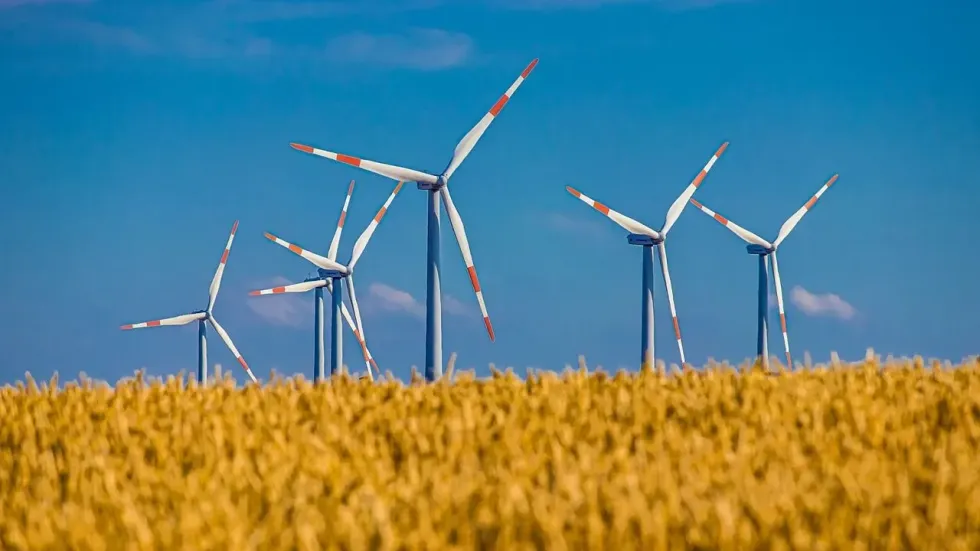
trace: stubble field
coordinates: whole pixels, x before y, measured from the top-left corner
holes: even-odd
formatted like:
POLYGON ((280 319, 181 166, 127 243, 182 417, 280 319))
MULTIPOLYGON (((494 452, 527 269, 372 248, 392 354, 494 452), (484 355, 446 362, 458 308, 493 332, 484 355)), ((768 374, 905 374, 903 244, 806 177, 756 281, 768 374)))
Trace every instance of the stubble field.
POLYGON ((913 360, 822 366, 772 374, 755 367, 711 364, 702 370, 606 374, 583 369, 518 377, 497 371, 490 381, 477 381, 468 372, 432 385, 338 379, 318 386, 301 379, 275 379, 262 386, 235 387, 229 379, 204 388, 173 377, 166 381, 127 380, 116 385, 28 383, 0 390, 0 549, 550 549, 868 549, 980 550, 980 359, 953 367, 913 360))

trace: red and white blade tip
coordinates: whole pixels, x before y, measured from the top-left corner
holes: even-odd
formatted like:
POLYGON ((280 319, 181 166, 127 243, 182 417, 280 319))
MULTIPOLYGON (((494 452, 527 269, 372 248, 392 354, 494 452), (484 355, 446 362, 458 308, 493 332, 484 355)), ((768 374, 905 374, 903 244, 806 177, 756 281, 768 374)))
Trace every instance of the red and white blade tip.
POLYGON ((257 296, 267 294, 278 294, 285 293, 285 286, 280 286, 270 289, 256 290, 249 292, 249 296, 257 296))
POLYGON ((290 146, 297 150, 308 153, 314 153, 314 148, 310 146, 305 145, 296 143, 290 143, 290 146))
POLYGON ((538 58, 534 58, 529 64, 522 73, 521 77, 526 79, 536 66, 539 60, 538 58))

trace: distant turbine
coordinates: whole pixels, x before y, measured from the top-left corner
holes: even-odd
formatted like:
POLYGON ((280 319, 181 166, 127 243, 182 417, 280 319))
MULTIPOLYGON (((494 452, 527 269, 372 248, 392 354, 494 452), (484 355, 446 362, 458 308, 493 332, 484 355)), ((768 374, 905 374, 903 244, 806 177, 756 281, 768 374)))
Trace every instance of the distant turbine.
POLYGON ((426 335, 426 359, 425 376, 428 381, 434 381, 442 376, 442 309, 440 259, 440 199, 445 202, 446 211, 457 241, 491 341, 495 340, 494 331, 485 304, 462 220, 452 200, 448 187, 448 180, 471 151, 492 122, 537 64, 538 60, 534 59, 510 87, 475 126, 460 140, 446 169, 439 176, 411 169, 377 162, 295 143, 289 144, 295 149, 337 161, 399 181, 415 181, 419 190, 429 191, 428 216, 426 335))
POLYGON ((748 244, 746 248, 749 254, 759 256, 758 318, 757 355, 762 357, 764 367, 769 368, 768 340, 768 267, 767 258, 771 258, 774 282, 787 363, 788 367, 793 368, 789 345, 786 319, 776 252, 779 246, 817 201, 839 177, 835 173, 811 198, 805 205, 798 210, 782 225, 774 242, 770 243, 705 206, 692 198, 691 203, 729 229, 748 244))
MULTIPOLYGON (((314 366, 313 377, 315 382, 325 378, 324 335, 323 288, 326 287, 333 297, 335 315, 338 302, 340 311, 366 355, 367 368, 370 377, 372 365, 377 372, 378 367, 366 345, 342 298, 341 292, 333 293, 333 279, 323 276, 318 269, 318 275, 303 282, 256 291, 252 291, 250 295, 266 295, 297 292, 305 292, 311 289, 315 290, 314 300, 315 328, 314 366)), ((330 246, 327 258, 336 261, 341 236, 355 182, 351 180, 339 219, 330 246)), ((331 338, 332 355, 331 362, 331 374, 335 374, 342 366, 340 360, 342 345, 342 326, 337 320, 333 319, 331 338)))
POLYGON ((199 349, 198 382, 204 384, 207 378, 207 357, 206 322, 210 322, 214 329, 248 374, 253 382, 258 382, 250 368, 233 343, 229 335, 214 317, 212 312, 238 225, 238 221, 235 221, 225 248, 209 289, 209 301, 205 310, 169 318, 121 326, 121 329, 126 330, 149 327, 185 325, 193 321, 198 321, 199 335, 199 349))
MULTIPOLYGON (((346 312, 338 280, 343 280, 347 287, 348 294, 353 308, 356 322, 355 334, 358 338, 366 364, 369 378, 374 379, 370 368, 373 361, 367 349, 366 338, 361 319, 353 279, 353 270, 375 231, 403 184, 399 182, 384 204, 355 243, 350 259, 346 266, 335 261, 340 234, 339 226, 326 258, 268 233, 264 233, 267 238, 297 254, 318 267, 318 276, 331 285, 332 302, 331 335, 332 352, 331 359, 331 375, 338 373, 343 364, 340 315, 342 311, 346 312)), ((303 291, 324 286, 316 280, 293 285, 295 291, 303 291)))
POLYGON ((664 225, 659 232, 598 202, 569 186, 565 186, 567 191, 607 217, 630 233, 627 237, 629 244, 643 246, 642 265, 641 342, 641 367, 646 368, 652 367, 654 359, 653 280, 653 260, 652 247, 658 247, 662 271, 675 334, 682 364, 686 362, 674 301, 665 245, 665 240, 669 231, 685 208, 687 203, 713 166, 728 146, 728 142, 724 142, 700 172, 668 209, 664 225))

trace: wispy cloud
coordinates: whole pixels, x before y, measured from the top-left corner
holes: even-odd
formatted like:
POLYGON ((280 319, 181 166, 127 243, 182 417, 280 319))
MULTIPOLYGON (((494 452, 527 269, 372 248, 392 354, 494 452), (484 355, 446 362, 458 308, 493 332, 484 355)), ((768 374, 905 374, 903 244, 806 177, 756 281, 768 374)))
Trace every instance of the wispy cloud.
POLYGON ((260 23, 296 21, 332 17, 424 9, 435 3, 430 0, 363 2, 300 2, 241 0, 218 0, 190 1, 177 4, 110 4, 81 0, 0 0, 0 9, 33 5, 38 9, 15 10, 16 16, 0 19, 0 26, 11 32, 7 34, 27 44, 47 45, 57 41, 89 44, 100 48, 144 56, 184 58, 194 60, 242 60, 271 59, 308 64, 354 64, 366 67, 435 71, 459 66, 468 61, 476 50, 473 40, 466 34, 435 28, 413 28, 399 33, 378 33, 367 30, 343 33, 336 24, 316 30, 301 26, 298 32, 277 23, 275 32, 260 23), (40 7, 53 2, 90 3, 84 9, 67 12, 56 6, 40 7))
POLYGON ((854 307, 838 295, 830 293, 818 294, 813 293, 798 285, 792 288, 790 295, 791 302, 807 316, 826 316, 846 320, 853 318, 857 312, 854 307))
MULTIPOLYGON (((17 17, 0 19, 0 25, 26 40, 45 44, 49 38, 75 40, 141 55, 176 56, 199 60, 236 58, 243 59, 270 58, 313 63, 320 59, 330 63, 430 71, 442 70, 463 65, 473 58, 477 49, 473 40, 468 34, 433 28, 415 28, 396 33, 381 33, 368 29, 352 32, 339 30, 338 25, 322 25, 311 33, 308 24, 300 33, 282 26, 290 22, 356 16, 362 19, 441 8, 454 10, 461 4, 447 0, 189 0, 173 3, 113 3, 90 0, 0 0, 0 8, 17 13, 17 17), (68 4, 78 5, 81 9, 68 11, 63 8, 68 4), (277 33, 270 32, 269 22, 276 22, 277 33)), ((719 3, 751 0, 477 0, 476 5, 492 10, 553 10, 595 8, 613 4, 656 4, 666 7, 703 7, 719 3)))
MULTIPOLYGON (((309 321, 307 317, 312 317, 309 293, 269 295, 248 297, 247 305, 259 318, 268 323, 274 325, 293 327, 300 327, 309 321)), ((282 276, 278 276, 258 285, 263 288, 269 288, 295 283, 282 276)))
MULTIPOLYGON (((369 287, 367 299, 364 304, 367 310, 406 314, 419 318, 425 318, 425 304, 406 291, 398 289, 382 283, 372 283, 369 287)), ((471 310, 454 297, 444 293, 442 303, 444 313, 457 316, 467 316, 471 315, 471 310)))
POLYGON ((665 9, 676 10, 701 9, 721 4, 749 2, 757 0, 485 0, 486 4, 492 7, 515 10, 542 11, 576 9, 594 9, 611 5, 630 5, 655 4, 665 9))
POLYGON ((54 4, 87 4, 92 2, 94 0, 0 0, 0 9, 5 9, 9 8, 33 6, 40 6, 54 4))
POLYGON ((327 55, 330 60, 339 64, 363 64, 392 68, 406 68, 427 71, 446 69, 464 64, 472 55, 475 49, 473 41, 468 35, 444 30, 414 28, 403 34, 373 34, 362 32, 350 33, 333 38, 327 45, 327 55))
POLYGON ((577 234, 581 236, 595 236, 600 234, 607 229, 604 224, 601 224, 602 220, 598 220, 593 217, 581 216, 573 216, 562 213, 553 212, 534 216, 534 220, 553 230, 561 232, 577 234))

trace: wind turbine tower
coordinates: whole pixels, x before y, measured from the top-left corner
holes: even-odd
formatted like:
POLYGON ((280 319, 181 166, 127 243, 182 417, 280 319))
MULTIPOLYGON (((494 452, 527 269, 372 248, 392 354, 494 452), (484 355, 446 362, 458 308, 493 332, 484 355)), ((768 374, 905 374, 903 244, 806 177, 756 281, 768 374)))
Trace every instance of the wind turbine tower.
POLYGON ((780 245, 789 235, 807 212, 811 210, 819 199, 837 180, 839 174, 834 174, 806 203, 784 222, 779 231, 775 240, 771 243, 738 225, 692 198, 690 202, 699 209, 726 227, 748 244, 746 248, 748 254, 758 256, 759 283, 758 290, 757 357, 761 357, 764 367, 768 369, 769 365, 768 338, 768 314, 769 264, 771 264, 787 364, 788 369, 793 367, 790 351, 782 290, 776 252, 780 245))
POLYGON ((206 325, 209 321, 215 330, 253 382, 258 382, 250 368, 233 343, 229 335, 213 316, 213 309, 238 225, 238 221, 235 221, 218 266, 209 289, 209 299, 206 309, 188 314, 157 320, 120 326, 122 330, 127 330, 151 327, 185 325, 194 321, 198 321, 199 352, 198 357, 198 380, 199 384, 205 384, 207 379, 207 330, 206 325))
POLYGON ((626 236, 629 244, 642 247, 642 289, 641 312, 641 368, 653 367, 654 358, 653 281, 654 277, 653 258, 653 247, 658 249, 676 341, 678 345, 681 363, 685 363, 685 357, 674 300, 665 247, 665 240, 669 231, 681 214, 694 193, 727 147, 729 142, 725 142, 718 149, 700 172, 668 209, 664 225, 660 231, 654 230, 634 219, 622 214, 568 186, 565 189, 571 194, 596 210, 630 233, 626 236))
POLYGON ((415 181, 418 189, 428 191, 427 222, 428 233, 427 254, 426 354, 425 375, 428 381, 434 381, 442 376, 442 314, 441 291, 440 228, 440 204, 444 203, 450 223, 457 241, 491 341, 495 340, 494 332, 485 304, 462 219, 451 198, 448 183, 452 175, 469 154, 490 125, 537 64, 538 60, 534 59, 484 116, 458 143, 448 165, 441 174, 436 175, 408 168, 381 163, 344 154, 295 143, 289 144, 295 149, 343 163, 399 181, 415 181))
MULTIPOLYGON (((265 233, 266 238, 302 257, 313 264, 318 268, 318 277, 303 283, 290 285, 290 292, 305 291, 315 287, 318 291, 329 284, 332 298, 331 333, 331 375, 337 374, 342 368, 343 363, 342 350, 342 333, 341 316, 346 310, 342 300, 341 280, 346 286, 353 310, 356 327, 354 331, 361 346, 369 378, 374 379, 371 368, 373 361, 367 348, 365 335, 357 301, 353 278, 354 268, 375 231, 403 184, 399 182, 384 204, 354 244, 352 255, 346 266, 335 261, 340 232, 345 216, 343 212, 327 258, 279 238, 269 233, 265 233)), ((322 355, 322 292, 317 297, 319 309, 316 332, 319 338, 315 354, 315 364, 322 355)), ((319 372, 315 372, 314 378, 319 381, 322 376, 322 365, 314 365, 319 372)), ((269 294, 269 290, 252 292, 252 294, 269 294)))
MULTIPOLYGON (((334 283, 330 273, 318 268, 317 275, 298 283, 250 292, 253 296, 303 292, 314 289, 314 359, 313 378, 315 383, 325 378, 324 307, 323 289, 326 288, 331 294, 332 302, 331 363, 331 375, 342 369, 342 325, 336 316, 341 315, 351 329, 366 355, 367 367, 369 375, 372 367, 378 373, 378 367, 342 299, 341 289, 334 292, 334 283)), ((349 187, 326 258, 335 261, 337 256, 341 236, 355 182, 351 180, 349 187)))

